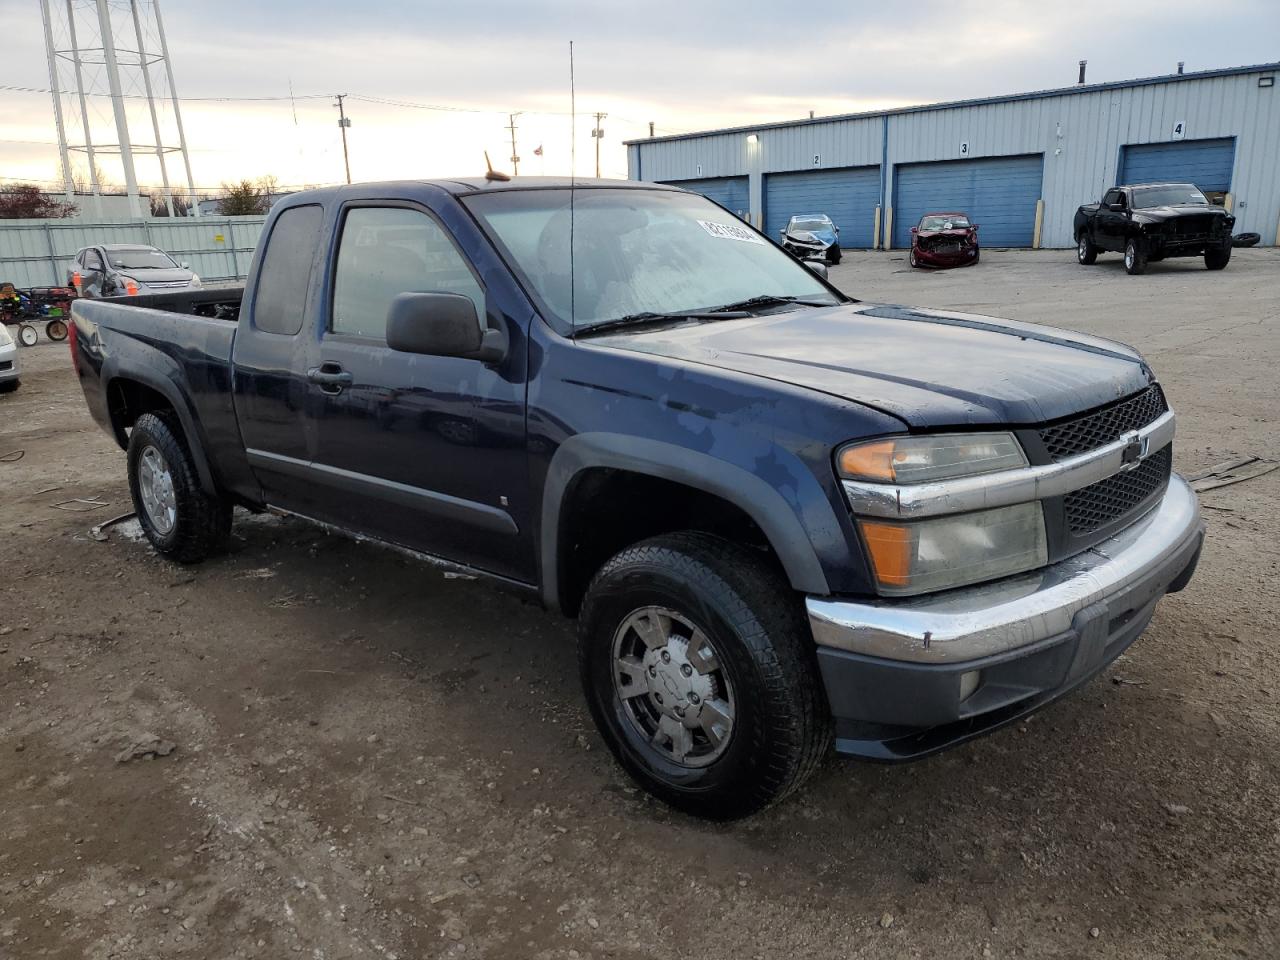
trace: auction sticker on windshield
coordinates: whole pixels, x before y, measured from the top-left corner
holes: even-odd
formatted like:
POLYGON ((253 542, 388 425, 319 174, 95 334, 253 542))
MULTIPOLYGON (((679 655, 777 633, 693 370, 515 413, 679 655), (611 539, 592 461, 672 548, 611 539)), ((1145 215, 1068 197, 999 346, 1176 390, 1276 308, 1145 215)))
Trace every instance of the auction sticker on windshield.
POLYGON ((745 228, 734 225, 702 220, 696 221, 712 236, 717 238, 735 240, 752 243, 763 244, 765 240, 745 228))

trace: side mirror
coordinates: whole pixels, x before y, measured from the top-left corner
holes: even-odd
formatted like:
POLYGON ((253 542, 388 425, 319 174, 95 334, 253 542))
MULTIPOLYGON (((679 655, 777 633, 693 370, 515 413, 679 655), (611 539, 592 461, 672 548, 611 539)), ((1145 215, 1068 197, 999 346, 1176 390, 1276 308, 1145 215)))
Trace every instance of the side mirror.
POLYGON ((910 233, 915 234, 919 231, 917 226, 912 226, 910 229, 910 233))
POLYGON ((482 330, 473 300, 465 296, 449 293, 401 293, 393 299, 388 311, 386 336, 389 348, 402 352, 438 356, 448 356, 479 360, 485 363, 497 363, 507 354, 507 338, 503 330, 482 330))
POLYGON ((824 279, 828 279, 828 268, 825 260, 811 259, 807 259, 802 262, 815 274, 824 279))
POLYGON ((190 269, 190 263, 185 261, 180 262, 180 267, 184 269, 190 269))
POLYGON ((838 236, 840 232, 839 227, 837 226, 832 229, 834 229, 834 233, 838 236))
POLYGON ((1108 209, 1114 212, 1124 212, 1126 208, 1124 203, 1120 202, 1113 202, 1107 205, 1108 209))

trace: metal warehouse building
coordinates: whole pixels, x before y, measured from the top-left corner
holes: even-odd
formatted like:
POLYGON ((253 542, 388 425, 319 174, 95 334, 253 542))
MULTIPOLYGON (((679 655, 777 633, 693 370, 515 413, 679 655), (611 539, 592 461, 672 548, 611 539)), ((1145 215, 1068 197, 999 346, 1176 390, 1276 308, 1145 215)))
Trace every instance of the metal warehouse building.
POLYGON ((979 224, 985 246, 1073 247, 1072 220, 1078 205, 1096 200, 1115 183, 1190 181, 1237 214, 1236 232, 1258 232, 1264 244, 1280 243, 1280 62, 1006 96, 628 141, 630 177, 679 185, 703 193, 776 238, 792 214, 827 213, 840 228, 844 248, 909 247, 909 230, 926 211, 965 211, 979 224))

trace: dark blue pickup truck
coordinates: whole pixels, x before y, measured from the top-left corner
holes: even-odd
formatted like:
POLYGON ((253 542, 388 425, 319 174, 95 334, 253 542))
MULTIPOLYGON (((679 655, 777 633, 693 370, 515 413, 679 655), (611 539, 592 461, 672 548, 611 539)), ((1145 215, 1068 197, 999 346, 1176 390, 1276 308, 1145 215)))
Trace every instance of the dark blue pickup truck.
POLYGON ((581 682, 594 719, 618 761, 648 790, 679 808, 716 819, 746 815, 794 790, 830 750, 880 761, 922 757, 1022 717, 1091 678, 1142 633, 1159 599, 1189 582, 1204 534, 1195 495, 1171 470, 1174 416, 1148 365, 1129 347, 1048 327, 854 300, 713 202, 672 187, 627 182, 484 179, 359 185, 294 194, 272 209, 246 287, 74 304, 71 352, 91 413, 125 450, 131 491, 144 531, 160 553, 194 563, 225 545, 235 506, 283 512, 477 572, 579 620, 581 682))

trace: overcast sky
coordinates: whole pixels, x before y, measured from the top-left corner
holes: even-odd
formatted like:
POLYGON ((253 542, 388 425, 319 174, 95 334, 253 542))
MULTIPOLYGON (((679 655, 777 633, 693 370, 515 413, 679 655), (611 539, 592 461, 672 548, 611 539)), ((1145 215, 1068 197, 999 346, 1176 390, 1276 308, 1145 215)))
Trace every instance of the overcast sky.
MULTIPOLYGON (((775 120, 1052 88, 1074 83, 1079 59, 1088 58, 1091 83, 1170 73, 1182 59, 1188 71, 1280 60, 1280 3, 1270 0, 1075 2, 886 2, 768 3, 749 0, 582 2, 575 0, 473 0, 469 3, 401 0, 220 0, 216 3, 164 0, 163 10, 179 93, 185 98, 289 96, 291 84, 297 101, 184 102, 183 113, 197 185, 273 173, 284 184, 337 182, 343 178, 341 143, 330 93, 349 93, 351 165, 355 180, 478 173, 487 149, 497 167, 510 169, 506 113, 524 111, 517 121, 522 173, 568 173, 570 162, 568 40, 575 40, 578 124, 577 171, 594 173, 593 110, 605 111, 602 174, 626 176, 625 139, 646 135, 650 119, 665 133, 775 120), (444 112, 356 100, 357 96, 458 108, 444 112)), ((38 0, 0 0, 0 178, 56 179, 60 173, 50 95, 7 91, 3 87, 49 87, 38 0)), ((150 144, 149 117, 134 112, 135 140, 150 144)), ((93 105, 92 126, 110 125, 109 99, 93 105)), ((154 158, 139 163, 141 179, 159 182, 154 158)), ((119 168, 103 162, 106 177, 120 182, 119 168)))

